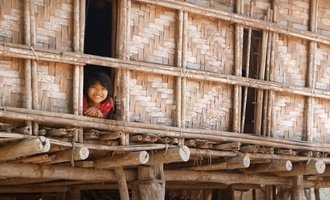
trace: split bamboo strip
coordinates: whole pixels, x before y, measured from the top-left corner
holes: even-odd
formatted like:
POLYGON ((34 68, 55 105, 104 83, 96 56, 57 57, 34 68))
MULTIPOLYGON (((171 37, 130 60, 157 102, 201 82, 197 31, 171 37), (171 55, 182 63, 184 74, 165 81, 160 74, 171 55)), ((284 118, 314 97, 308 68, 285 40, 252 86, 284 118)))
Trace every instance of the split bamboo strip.
POLYGON ((226 84, 237 85, 273 91, 290 93, 299 95, 315 97, 325 99, 330 99, 330 92, 323 90, 291 85, 287 84, 273 82, 243 77, 239 77, 232 75, 222 74, 198 70, 189 69, 189 73, 182 73, 182 69, 172 66, 149 63, 136 61, 120 60, 119 59, 103 57, 99 56, 60 51, 36 48, 33 51, 27 47, 28 46, 0 42, 0 55, 5 56, 28 59, 35 59, 54 62, 58 62, 72 64, 81 64, 79 65, 92 64, 114 68, 127 69, 165 75, 183 77, 188 77, 191 79, 212 81, 226 84))
POLYGON ((0 116, 8 119, 27 120, 31 120, 50 124, 56 122, 57 124, 73 126, 80 126, 84 127, 106 129, 112 131, 119 131, 135 133, 151 134, 160 137, 177 137, 201 139, 205 139, 215 141, 226 141, 267 146, 271 146, 277 148, 282 148, 306 150, 312 151, 329 152, 329 145, 325 144, 318 144, 308 143, 301 141, 296 141, 284 140, 273 138, 267 138, 244 134, 241 134, 223 131, 201 130, 172 127, 157 125, 139 123, 129 122, 125 122, 92 118, 83 116, 79 116, 61 113, 56 113, 44 111, 39 111, 16 108, 5 107, 7 111, 0 111, 0 116))
POLYGON ((20 157, 33 155, 35 154, 48 152, 50 149, 50 141, 44 137, 42 136, 32 139, 28 139, 13 143, 10 143, 0 147, 0 160, 3 161, 15 159, 20 157))
POLYGON ((123 200, 129 200, 129 196, 127 184, 126 179, 124 172, 123 167, 116 167, 114 170, 116 175, 119 189, 120 195, 120 199, 123 200))
POLYGON ((324 173, 326 166, 325 162, 322 160, 310 160, 310 161, 299 163, 294 163, 291 171, 281 172, 277 172, 276 175, 281 176, 290 176, 307 175, 311 175, 316 174, 316 175, 324 173))
POLYGON ((137 165, 146 164, 149 160, 149 156, 148 152, 144 151, 140 151, 136 152, 131 152, 125 155, 121 155, 111 156, 98 160, 94 161, 94 167, 97 168, 103 169, 106 168, 113 168, 125 166, 133 166, 137 165))
POLYGON ((292 165, 291 161, 287 160, 273 160, 269 163, 256 165, 244 171, 246 173, 259 173, 270 172, 287 171, 291 171, 292 169, 292 165))
POLYGON ((83 160, 87 159, 89 155, 89 151, 88 148, 84 147, 77 147, 79 148, 75 148, 62 151, 56 152, 55 153, 55 158, 49 163, 52 164, 66 162, 73 162, 79 160, 83 160))
POLYGON ((189 160, 190 156, 190 149, 186 146, 179 146, 181 147, 172 148, 161 150, 159 150, 150 154, 150 158, 147 164, 149 165, 153 165, 166 163, 181 162, 185 162, 189 160))
POLYGON ((224 20, 233 23, 241 24, 253 28, 271 31, 276 33, 288 35, 300 38, 318 42, 325 44, 330 44, 330 39, 326 36, 319 34, 310 32, 295 28, 287 27, 288 26, 272 23, 254 18, 248 17, 244 15, 233 13, 226 12, 219 9, 215 9, 209 8, 204 7, 181 1, 165 0, 160 1, 156 0, 137 0, 137 1, 156 5, 163 6, 168 8, 181 10, 200 15, 224 20))

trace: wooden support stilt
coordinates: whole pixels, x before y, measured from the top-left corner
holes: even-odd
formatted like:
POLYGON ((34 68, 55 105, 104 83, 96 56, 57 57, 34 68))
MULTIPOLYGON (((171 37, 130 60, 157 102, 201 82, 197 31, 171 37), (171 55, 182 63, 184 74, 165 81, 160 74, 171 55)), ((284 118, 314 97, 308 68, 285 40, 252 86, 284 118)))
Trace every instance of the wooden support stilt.
POLYGON ((302 200, 304 199, 303 182, 303 175, 297 175, 299 176, 294 176, 292 179, 292 189, 291 200, 302 200))
POLYGON ((40 137, 32 139, 28 139, 13 143, 8 144, 4 146, 0 147, 0 160, 3 161, 10 160, 25 156, 28 156, 40 153, 48 152, 50 149, 50 141, 46 138, 42 136, 40 136, 40 137))
POLYGON ((150 154, 150 158, 148 163, 146 164, 151 165, 160 164, 164 163, 181 162, 185 162, 189 160, 190 156, 190 150, 189 148, 185 146, 181 146, 181 147, 172 148, 159 150, 156 152, 150 154))
POLYGON ((116 175, 119 189, 120 195, 120 199, 123 200, 129 200, 129 196, 128 189, 125 176, 123 169, 123 167, 116 167, 114 170, 116 175))
POLYGON ((72 200, 81 200, 81 194, 79 189, 77 188, 70 188, 69 195, 69 199, 72 200))
POLYGON ((245 172, 248 173, 257 173, 270 172, 287 171, 291 171, 292 169, 292 165, 291 161, 287 160, 274 160, 269 163, 257 165, 253 167, 246 170, 245 172))
POLYGON ((311 160, 313 161, 309 161, 301 163, 294 163, 291 171, 283 172, 277 172, 276 175, 281 176, 292 176, 305 175, 320 174, 324 173, 326 166, 323 160, 311 160))
POLYGON ((248 155, 241 155, 243 156, 239 156, 227 159, 225 162, 214 164, 209 165, 205 166, 199 166, 190 168, 190 169, 199 170, 203 170, 207 171, 214 170, 231 169, 235 169, 246 168, 250 166, 250 159, 248 155))
POLYGON ((131 152, 125 155, 118 155, 109 157, 94 161, 94 167, 97 168, 110 168, 124 166, 131 166, 145 164, 149 161, 149 154, 145 151, 141 151, 139 152, 131 152))

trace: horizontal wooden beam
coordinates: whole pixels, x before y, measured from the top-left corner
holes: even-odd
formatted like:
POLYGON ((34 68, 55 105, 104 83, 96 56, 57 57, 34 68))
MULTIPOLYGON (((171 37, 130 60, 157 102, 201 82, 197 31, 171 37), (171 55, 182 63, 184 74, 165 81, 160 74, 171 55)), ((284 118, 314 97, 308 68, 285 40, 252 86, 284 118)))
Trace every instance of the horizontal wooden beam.
POLYGON ((52 164, 66 162, 72 162, 80 160, 84 160, 88 158, 89 154, 89 149, 85 147, 79 147, 71 149, 70 149, 54 153, 55 157, 49 164, 52 164))
POLYGON ((254 166, 250 168, 245 170, 244 172, 249 173, 259 173, 270 172, 287 171, 291 171, 292 169, 292 165, 291 161, 287 160, 273 160, 269 163, 263 164, 259 164, 254 166))
POLYGON ((16 142, 10 143, 0 147, 0 161, 3 161, 16 159, 25 156, 29 156, 37 154, 42 153, 48 152, 50 149, 50 140, 42 136, 34 138, 26 139, 16 142))
MULTIPOLYGON (((49 112, 47 111, 34 110, 19 108, 6 107, 2 110, 0 107, 0 117, 10 119, 35 121, 41 123, 54 124, 55 121, 57 124, 81 127, 97 128, 115 131, 130 132, 128 133, 151 134, 160 137, 190 138, 201 139, 206 139, 214 141, 237 142, 267 146, 278 148, 284 148, 305 150, 325 152, 330 152, 330 145, 325 143, 321 144, 311 143, 304 141, 299 141, 283 140, 275 138, 264 137, 247 134, 236 133, 224 131, 208 130, 192 129, 157 125, 145 123, 125 122, 121 121, 100 119, 89 117, 70 114, 49 112)), ((146 144, 148 145, 141 145, 141 147, 135 146, 136 150, 149 150, 153 148, 156 149, 166 148, 167 144, 146 144)), ((98 145, 97 147, 101 150, 134 150, 129 146, 114 146, 98 145)), ((57 143, 64 146, 72 147, 72 144, 68 142, 57 143)), ((87 148, 91 149, 95 148, 95 145, 89 144, 84 144, 87 148)), ((264 157, 275 158, 281 155, 269 155, 265 154, 264 157)), ((290 160, 296 156, 288 156, 282 155, 284 159, 290 160)), ((330 158, 322 158, 326 163, 330 162, 330 158)), ((299 159, 305 160, 308 157, 299 157, 299 159)), ((10 134, 4 132, 3 137, 10 134)), ((56 144, 56 141, 50 140, 56 144)), ((251 160, 253 156, 251 153, 251 160)))
POLYGON ((150 153, 150 159, 148 163, 146 164, 150 165, 153 165, 166 163, 181 162, 185 162, 189 160, 190 156, 190 149, 186 146, 179 146, 181 147, 176 147, 165 149, 159 150, 155 152, 150 153))
POLYGON ((224 162, 218 163, 214 163, 206 165, 193 167, 189 168, 190 169, 204 171, 218 170, 229 169, 235 169, 248 168, 250 165, 250 159, 248 155, 246 154, 244 155, 239 155, 235 157, 229 158, 224 162))
POLYGON ((115 68, 123 68, 132 70, 145 72, 179 77, 207 81, 212 81, 232 85, 236 85, 280 92, 285 92, 300 95, 321 98, 326 99, 330 99, 330 92, 323 90, 291 85, 287 84, 255 79, 231 75, 192 69, 185 71, 181 68, 165 65, 134 61, 123 60, 112 58, 98 56, 85 54, 52 50, 37 48, 36 47, 32 50, 30 46, 7 43, 0 43, 0 56, 4 56, 11 57, 45 61, 65 63, 79 65, 83 65, 90 64, 115 68))
POLYGON ((144 151, 140 151, 138 152, 130 152, 124 155, 120 155, 110 156, 97 160, 94 161, 94 167, 97 168, 101 169, 118 167, 125 166, 133 166, 137 165, 146 164, 149 160, 149 156, 148 152, 144 151))
POLYGON ((181 1, 177 0, 161 0, 163 1, 155 0, 137 0, 137 1, 161 6, 173 9, 181 10, 200 15, 204 16, 211 17, 227 21, 231 23, 236 23, 240 24, 244 26, 273 32, 277 33, 296 37, 325 44, 330 44, 330 38, 321 34, 289 27, 279 24, 273 23, 268 21, 257 19, 244 15, 223 11, 219 9, 208 8, 194 4, 181 1))
POLYGON ((281 172, 276 172, 275 174, 279 176, 289 176, 308 175, 314 175, 312 174, 318 175, 324 173, 324 172, 326 168, 326 164, 321 160, 310 160, 310 161, 298 163, 294 163, 291 171, 281 172))

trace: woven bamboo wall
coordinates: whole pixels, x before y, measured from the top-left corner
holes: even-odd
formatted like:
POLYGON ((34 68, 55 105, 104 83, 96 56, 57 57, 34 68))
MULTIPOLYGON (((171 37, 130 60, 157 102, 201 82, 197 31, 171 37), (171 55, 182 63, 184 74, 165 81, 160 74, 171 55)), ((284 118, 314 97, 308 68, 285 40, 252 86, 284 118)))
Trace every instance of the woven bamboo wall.
POLYGON ((194 4, 199 6, 212 8, 213 9, 221 10, 229 12, 233 12, 234 5, 235 1, 233 0, 180 0, 183 1, 194 4))
POLYGON ((278 0, 277 2, 277 6, 279 10, 278 13, 278 23, 288 27, 290 27, 303 30, 308 30, 309 19, 309 15, 310 9, 309 11, 310 4, 310 0, 278 0))
POLYGON ((185 103, 186 107, 185 118, 185 127, 194 128, 208 129, 213 130, 231 130, 232 110, 233 104, 232 99, 232 95, 233 87, 228 85, 223 84, 219 84, 212 82, 203 81, 187 80, 187 87, 185 95, 185 103))
POLYGON ((22 44, 24 40, 23 41, 24 37, 23 24, 24 26, 23 16, 24 12, 23 11, 23 1, 19 0, 0 0, 0 28, 1 26, 0 33, 0 41, 10 42, 11 43, 22 44))
POLYGON ((187 68, 196 69, 221 73, 229 74, 233 74, 234 62, 234 56, 233 27, 228 23, 219 20, 203 17, 196 15, 190 14, 188 21, 188 46, 186 54, 187 64, 187 68))
POLYGON ((326 143, 330 142, 330 101, 328 100, 316 99, 315 101, 314 118, 315 116, 314 123, 312 141, 317 142, 321 142, 326 143))
POLYGON ((25 92, 24 85, 24 64, 23 60, 5 57, 0 57, 0 104, 1 106, 22 107, 24 106, 24 90, 25 92))
POLYGON ((246 16, 250 16, 254 18, 260 19, 264 20, 266 15, 267 17, 267 10, 271 8, 272 6, 272 0, 260 0, 256 1, 245 1, 244 13, 246 16), (251 5, 252 2, 252 7, 251 5))
POLYGON ((132 72, 129 80, 130 90, 130 120, 133 121, 144 122, 156 124, 173 125, 175 124, 175 95, 174 91, 175 81, 174 77, 135 72, 132 72))
POLYGON ((326 36, 330 36, 330 5, 328 0, 319 0, 318 15, 318 20, 317 18, 318 23, 317 28, 318 26, 318 32, 326 36))
POLYGON ((33 10, 36 17, 36 47, 55 49, 67 51, 72 51, 73 35, 73 20, 72 22, 73 14, 73 0, 59 0, 55 1, 49 0, 42 1, 33 1, 34 5, 33 10))
POLYGON ((131 60, 145 61, 153 63, 165 64, 174 65, 175 53, 176 46, 175 41, 176 25, 175 21, 176 11, 156 6, 141 3, 137 3, 133 1, 131 5, 130 18, 130 39, 128 47, 128 55, 131 60))

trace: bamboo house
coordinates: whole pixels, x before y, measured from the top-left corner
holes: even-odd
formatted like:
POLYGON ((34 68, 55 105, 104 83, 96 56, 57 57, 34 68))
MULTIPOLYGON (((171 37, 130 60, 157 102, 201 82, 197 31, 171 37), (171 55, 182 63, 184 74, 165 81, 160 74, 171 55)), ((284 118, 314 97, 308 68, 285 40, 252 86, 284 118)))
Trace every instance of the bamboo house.
POLYGON ((320 188, 330 187, 330 89, 330 4, 328 0, 0 0, 0 197, 7 200, 22 199, 42 199, 47 200, 72 199, 173 200, 177 199, 206 200, 282 200, 321 199, 320 188), (106 73, 111 79, 111 94, 115 105, 108 119, 83 116, 83 99, 85 78, 94 71, 106 73))

